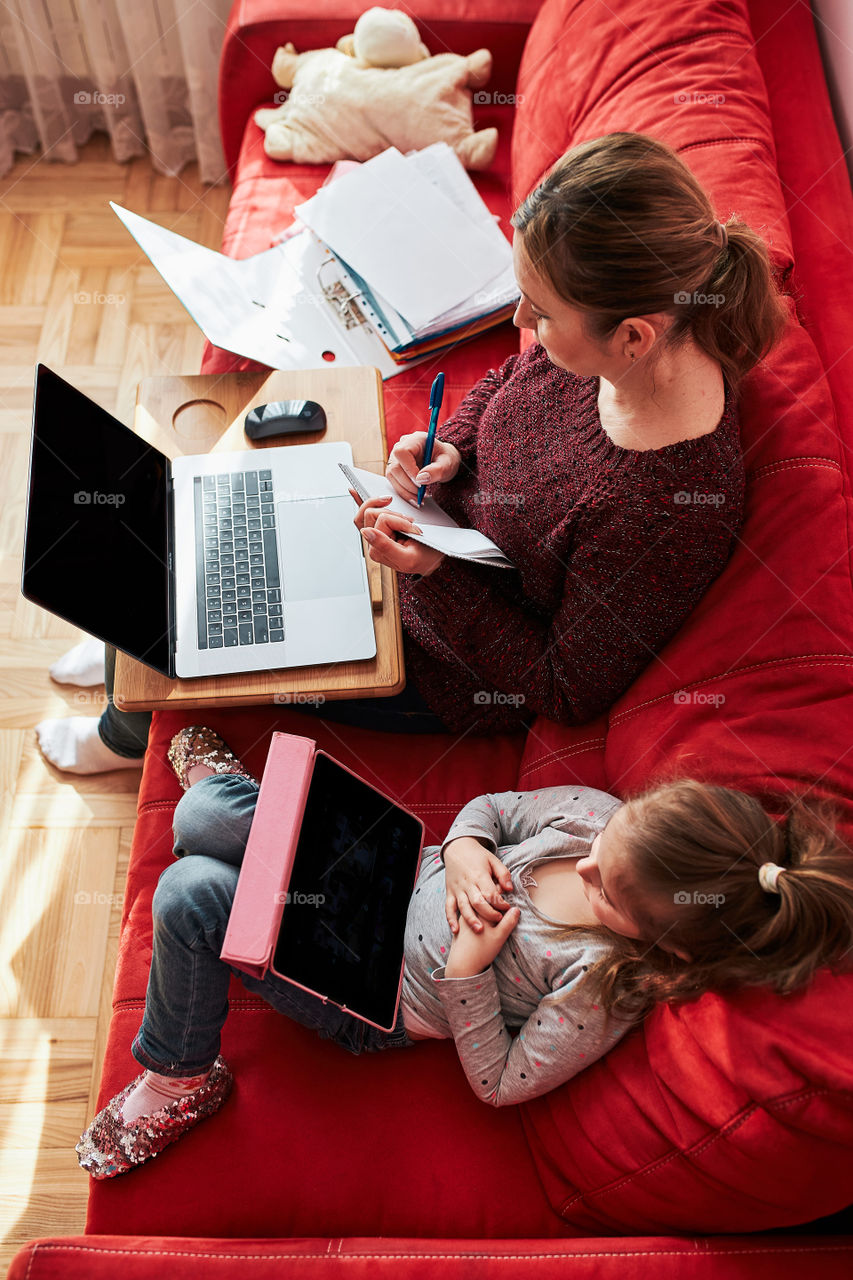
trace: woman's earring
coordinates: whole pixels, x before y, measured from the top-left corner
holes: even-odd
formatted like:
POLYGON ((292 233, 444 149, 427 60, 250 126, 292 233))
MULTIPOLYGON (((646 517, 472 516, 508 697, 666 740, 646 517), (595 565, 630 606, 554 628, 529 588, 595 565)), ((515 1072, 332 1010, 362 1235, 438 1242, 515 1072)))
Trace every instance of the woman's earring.
POLYGON ((631 352, 632 353, 629 353, 632 360, 635 358, 635 353, 631 352))

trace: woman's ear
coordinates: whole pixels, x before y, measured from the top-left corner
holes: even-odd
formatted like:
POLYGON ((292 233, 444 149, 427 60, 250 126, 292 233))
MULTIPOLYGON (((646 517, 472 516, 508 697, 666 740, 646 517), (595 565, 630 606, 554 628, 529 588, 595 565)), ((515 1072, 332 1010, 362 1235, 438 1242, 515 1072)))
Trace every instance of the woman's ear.
POLYGON ((626 355, 633 353, 636 359, 648 354, 656 347, 665 334, 671 322, 671 317, 660 312, 649 316, 627 318, 621 322, 614 336, 616 348, 626 355))

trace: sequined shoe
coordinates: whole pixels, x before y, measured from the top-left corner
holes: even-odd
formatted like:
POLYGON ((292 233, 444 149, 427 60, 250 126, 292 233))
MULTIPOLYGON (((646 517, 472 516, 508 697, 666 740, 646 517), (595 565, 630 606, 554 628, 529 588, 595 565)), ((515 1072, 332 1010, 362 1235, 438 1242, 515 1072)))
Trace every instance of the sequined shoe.
POLYGON ((188 770, 196 765, 205 765, 217 774, 234 774, 258 782, 217 733, 209 727, 195 725, 181 730, 173 737, 167 755, 183 791, 190 787, 187 777, 188 770))
POLYGON ((98 1180, 114 1177, 148 1161, 199 1123, 219 1110, 229 1095, 233 1082, 232 1073, 222 1057, 218 1056, 206 1081, 189 1094, 168 1103, 155 1112, 128 1123, 122 1119, 121 1111, 124 1101, 143 1078, 144 1072, 132 1081, 99 1112, 76 1146, 80 1166, 98 1180))

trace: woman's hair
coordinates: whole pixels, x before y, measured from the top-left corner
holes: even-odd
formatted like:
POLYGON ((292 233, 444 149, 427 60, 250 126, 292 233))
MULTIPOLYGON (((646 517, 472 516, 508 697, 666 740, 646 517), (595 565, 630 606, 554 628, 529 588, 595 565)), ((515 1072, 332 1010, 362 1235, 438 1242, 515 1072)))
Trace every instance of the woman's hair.
POLYGON ((628 802, 619 812, 618 840, 629 857, 634 893, 627 908, 642 932, 642 941, 615 935, 613 950, 590 971, 597 979, 605 1007, 636 1017, 644 1014, 656 1003, 696 998, 705 992, 764 984, 783 994, 805 986, 820 966, 853 967, 853 851, 836 835, 834 812, 825 804, 793 799, 784 821, 772 819, 757 799, 738 791, 690 780, 669 782, 628 802), (777 894, 762 887, 758 869, 768 862, 783 868, 776 881, 777 894), (687 962, 655 943, 683 950, 691 957, 687 962))
POLYGON ((787 314, 775 285, 767 248, 760 236, 736 216, 728 218, 726 247, 715 212, 701 185, 673 149, 648 135, 620 131, 581 144, 566 152, 512 216, 529 262, 567 302, 587 313, 584 326, 593 341, 605 341, 625 318, 663 313, 674 317, 663 339, 671 346, 690 337, 720 364, 732 388, 770 350, 783 329, 787 314))

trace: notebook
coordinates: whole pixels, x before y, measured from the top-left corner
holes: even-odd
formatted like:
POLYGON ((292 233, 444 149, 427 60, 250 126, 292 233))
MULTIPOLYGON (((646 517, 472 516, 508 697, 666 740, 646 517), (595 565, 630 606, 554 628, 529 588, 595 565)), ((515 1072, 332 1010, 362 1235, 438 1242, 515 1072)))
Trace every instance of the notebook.
POLYGON ((220 958, 260 979, 271 973, 381 1029, 391 1031, 396 1021, 403 975, 405 922, 420 864, 425 829, 418 818, 323 751, 310 738, 274 732, 220 958))
POLYGON ((363 502, 372 497, 392 496, 392 502, 382 509, 407 516, 423 531, 423 535, 411 534, 412 539, 454 557, 499 568, 514 568, 513 564, 493 541, 479 531, 460 527, 433 499, 425 496, 421 508, 416 508, 400 497, 385 477, 341 462, 340 468, 363 502))

